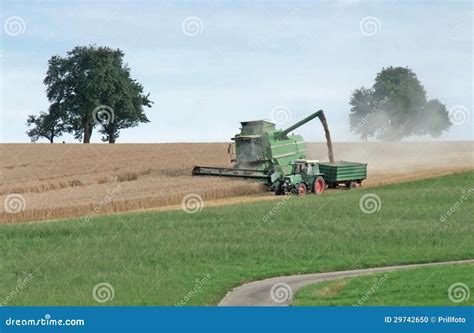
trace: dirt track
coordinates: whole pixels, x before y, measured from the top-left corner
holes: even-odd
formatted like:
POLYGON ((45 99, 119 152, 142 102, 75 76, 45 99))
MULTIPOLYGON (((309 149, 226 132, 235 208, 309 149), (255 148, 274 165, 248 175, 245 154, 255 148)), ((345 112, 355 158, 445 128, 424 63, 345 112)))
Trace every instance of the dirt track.
POLYGON ((221 306, 287 306, 292 303, 293 297, 300 288, 313 284, 328 281, 370 274, 399 270, 438 266, 443 265, 474 264, 474 260, 463 260, 459 261, 454 261, 392 266, 344 271, 340 271, 325 273, 285 276, 266 279, 245 284, 230 291, 219 304, 221 306))
MULTIPOLYGON (((0 144, 0 151, 0 194, 4 203, 0 208, 0 221, 32 221, 74 216, 92 216, 114 212, 147 209, 175 209, 180 207, 183 197, 188 194, 198 194, 205 200, 205 207, 258 200, 272 200, 272 196, 264 192, 260 186, 252 182, 191 176, 191 170, 194 165, 228 166, 227 143, 199 143, 195 144, 139 144, 135 145, 121 144, 112 145, 100 144, 83 145, 77 144, 0 144), (18 194, 21 211, 13 214, 6 211, 15 207, 6 205, 8 194, 18 194)), ((371 186, 442 175, 459 171, 474 169, 474 142, 433 142, 429 143, 334 143, 335 159, 365 162, 369 165, 369 177, 363 186, 371 186)), ((308 143, 308 157, 327 161, 326 143, 308 143)))

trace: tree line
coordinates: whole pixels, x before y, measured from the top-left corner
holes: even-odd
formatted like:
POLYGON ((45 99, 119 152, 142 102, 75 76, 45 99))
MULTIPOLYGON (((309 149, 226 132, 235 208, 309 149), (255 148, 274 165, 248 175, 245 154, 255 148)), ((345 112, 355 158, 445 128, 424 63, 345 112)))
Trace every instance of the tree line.
POLYGON ((68 52, 66 57, 54 56, 48 61, 48 68, 44 82, 48 99, 51 104, 46 112, 41 112, 37 115, 29 115, 26 124, 28 128, 27 134, 33 142, 41 138, 46 138, 52 143, 64 133, 69 133, 84 143, 89 143, 94 129, 97 128, 103 142, 115 143, 122 129, 138 126, 141 123, 149 122, 144 110, 145 107, 151 107, 152 102, 149 98, 149 94, 143 94, 144 87, 131 77, 130 68, 123 61, 124 53, 120 50, 106 47, 86 46, 79 46, 68 52))
MULTIPOLYGON (((124 53, 120 50, 107 47, 85 46, 77 46, 64 57, 55 55, 48 61, 48 68, 44 82, 50 106, 46 112, 28 116, 26 124, 28 128, 27 133, 33 143, 43 137, 53 143, 54 139, 68 133, 84 143, 89 143, 94 129, 98 130, 104 142, 115 143, 122 129, 130 128, 149 121, 145 113, 145 107, 151 107, 153 102, 149 99, 149 94, 144 94, 142 85, 131 77, 130 68, 123 61, 124 53)), ((438 137, 452 125, 445 105, 436 99, 428 100, 426 91, 414 72, 410 68, 388 67, 376 75, 375 82, 371 88, 362 87, 354 90, 349 101, 350 107, 349 122, 351 131, 366 141, 371 138, 387 141, 398 141, 408 136, 429 134, 433 137, 438 137)))

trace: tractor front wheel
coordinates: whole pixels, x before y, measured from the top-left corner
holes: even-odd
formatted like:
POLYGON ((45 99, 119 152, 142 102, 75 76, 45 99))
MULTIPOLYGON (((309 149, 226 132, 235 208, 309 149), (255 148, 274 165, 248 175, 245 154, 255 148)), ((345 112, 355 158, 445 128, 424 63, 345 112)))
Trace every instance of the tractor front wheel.
POLYGON ((300 184, 298 187, 298 195, 301 196, 305 196, 306 194, 306 185, 304 184, 300 184))
POLYGON ((314 194, 319 195, 323 193, 325 189, 326 186, 324 178, 322 176, 318 176, 315 180, 313 187, 313 192, 314 194))

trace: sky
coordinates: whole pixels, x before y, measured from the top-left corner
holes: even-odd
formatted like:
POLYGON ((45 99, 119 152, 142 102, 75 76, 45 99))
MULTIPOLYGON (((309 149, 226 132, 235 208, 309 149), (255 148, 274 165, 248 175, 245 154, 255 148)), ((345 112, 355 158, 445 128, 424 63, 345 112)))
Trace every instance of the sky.
MULTIPOLYGON (((473 87, 473 6, 471 1, 209 1, 64 1, 32 0, 18 1, 2 0, 0 11, 1 30, 0 61, 1 115, 0 142, 29 142, 25 124, 27 115, 47 110, 48 103, 43 82, 49 60, 54 54, 63 56, 75 46, 93 44, 123 49, 133 77, 140 82, 154 103, 146 112, 150 122, 121 132, 118 143, 198 142, 227 141, 239 131, 240 121, 264 119, 275 122, 283 128, 321 108, 326 113, 334 141, 356 141, 361 140, 350 132, 348 118, 350 110, 349 100, 352 91, 362 86, 371 87, 375 77, 383 67, 394 66, 409 67, 415 72, 427 91, 428 98, 438 98, 450 110, 455 123, 439 140, 474 140, 473 87)), ((308 141, 325 141, 321 125, 313 122, 297 130, 308 141)), ((59 141, 76 142, 71 135, 64 135, 59 141)), ((94 131, 91 142, 101 142, 99 133, 94 131)), ((429 137, 411 137, 406 140, 429 140, 429 137)))

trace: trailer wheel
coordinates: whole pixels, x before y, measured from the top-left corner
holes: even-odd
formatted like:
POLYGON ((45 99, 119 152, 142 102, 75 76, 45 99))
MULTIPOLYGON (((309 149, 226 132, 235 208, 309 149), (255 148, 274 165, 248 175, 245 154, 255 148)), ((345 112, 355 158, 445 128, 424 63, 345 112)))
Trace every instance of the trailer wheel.
POLYGON ((348 181, 350 182, 346 182, 346 185, 345 183, 347 189, 350 190, 355 189, 357 187, 357 183, 354 181, 348 181))
POLYGON ((298 187, 298 195, 301 196, 305 196, 306 194, 306 185, 302 183, 298 187))
POLYGON ((317 195, 319 195, 323 193, 325 189, 326 186, 324 178, 322 176, 318 176, 315 180, 313 186, 313 193, 317 195))

